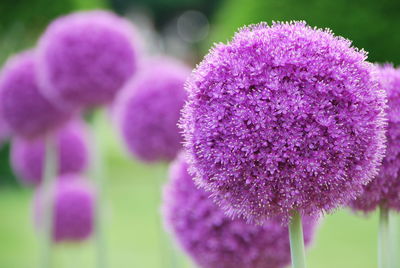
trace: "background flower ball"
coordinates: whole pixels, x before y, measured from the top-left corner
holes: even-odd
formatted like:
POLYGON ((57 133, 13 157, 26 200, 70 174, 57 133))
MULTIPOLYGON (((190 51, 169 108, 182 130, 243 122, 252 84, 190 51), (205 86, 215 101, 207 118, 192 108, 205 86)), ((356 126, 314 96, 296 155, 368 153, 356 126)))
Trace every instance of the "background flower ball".
MULTIPOLYGON (((55 133, 55 140, 58 157, 57 166, 58 164, 58 174, 77 173, 83 172, 88 167, 89 161, 89 149, 88 132, 83 122, 78 120, 69 123, 63 128, 59 130, 55 133)), ((11 143, 11 164, 15 173, 24 184, 31 185, 38 185, 42 182, 45 154, 45 143, 44 138, 30 139, 15 137, 11 143)))
POLYGON ((134 73, 136 69, 137 53, 134 44, 133 29, 129 22, 111 13, 103 11, 91 11, 71 14, 60 18, 51 23, 39 41, 38 48, 38 63, 40 67, 39 78, 44 93, 55 101, 62 102, 66 107, 71 108, 100 105, 110 103, 117 92, 134 73))
MULTIPOLYGON (((290 264, 290 247, 288 229, 282 225, 278 219, 267 221, 261 225, 251 225, 240 219, 232 219, 224 214, 222 210, 209 199, 209 194, 202 190, 195 187, 192 179, 187 170, 188 166, 181 155, 173 164, 170 169, 170 180, 164 191, 164 216, 166 224, 184 250, 188 253, 199 266, 205 268, 283 268, 290 264)), ((304 232, 305 244, 309 245, 313 237, 316 225, 316 220, 307 216, 303 228, 304 232)))
MULTIPOLYGON (((68 174, 70 175, 63 175, 63 177, 69 176, 70 178, 58 178, 55 186, 53 220, 53 238, 55 242, 70 241, 80 241, 89 237, 92 233, 94 221, 94 209, 95 195, 93 189, 81 176, 68 174)), ((34 201, 34 205, 35 221, 38 228, 41 228, 43 220, 43 200, 44 198, 42 189, 39 189, 36 193, 34 201)))
POLYGON ((123 90, 118 98, 115 108, 118 123, 124 140, 127 145, 130 152, 141 160, 146 162, 167 161, 173 160, 182 147, 182 138, 177 125, 180 115, 180 111, 183 106, 187 96, 183 88, 186 79, 190 73, 190 69, 181 63, 166 57, 153 59, 146 63, 143 69, 123 90))
POLYGON ((400 211, 400 69, 396 69, 390 65, 377 66, 377 69, 380 83, 386 91, 388 99, 388 107, 387 111, 388 115, 387 144, 386 154, 380 169, 379 173, 369 184, 364 187, 364 192, 356 200, 349 203, 353 209, 365 212, 369 212, 375 210, 379 205, 383 205, 388 208, 400 211))
POLYGON ((8 60, 2 70, 0 77, 0 111, 12 134, 29 138, 40 136, 62 125, 70 115, 52 104, 40 93, 36 77, 37 67, 34 54, 31 50, 17 55, 8 60))
POLYGON ((362 186, 369 182, 376 174, 384 153, 385 133, 385 92, 379 86, 373 74, 373 66, 366 62, 366 54, 352 47, 350 41, 335 36, 328 30, 321 30, 307 26, 304 22, 275 23, 271 26, 260 24, 241 29, 230 43, 216 45, 194 71, 187 83, 188 101, 184 108, 181 123, 190 160, 197 184, 208 191, 219 205, 230 215, 244 217, 251 221, 260 221, 277 215, 289 217, 292 210, 311 215, 325 211, 331 211, 341 205, 345 205, 362 191, 362 186))

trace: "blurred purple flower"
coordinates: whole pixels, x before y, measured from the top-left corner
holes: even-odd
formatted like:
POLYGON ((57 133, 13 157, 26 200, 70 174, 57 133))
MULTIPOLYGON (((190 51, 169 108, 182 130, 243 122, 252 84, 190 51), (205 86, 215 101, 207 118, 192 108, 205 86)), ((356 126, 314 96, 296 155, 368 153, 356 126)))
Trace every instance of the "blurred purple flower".
MULTIPOLYGON (((71 122, 55 133, 56 150, 59 158, 57 162, 59 175, 70 173, 79 173, 85 171, 89 163, 88 132, 83 121, 77 120, 71 122)), ((45 143, 43 137, 35 139, 27 139, 16 137, 11 141, 11 164, 19 179, 24 183, 28 185, 39 185, 42 180, 45 155, 45 143)))
POLYGON ((190 68, 168 57, 161 57, 155 58, 146 63, 142 70, 123 90, 118 98, 115 108, 117 120, 122 133, 122 136, 127 145, 130 152, 141 160, 146 162, 167 161, 173 160, 182 147, 182 139, 177 125, 180 115, 180 111, 184 104, 187 95, 183 88, 186 79, 190 73, 190 68))
POLYGON ((379 205, 383 205, 388 208, 400 211, 400 69, 396 69, 390 65, 377 66, 379 80, 383 89, 385 89, 388 97, 388 125, 387 138, 388 138, 386 154, 381 167, 379 173, 369 184, 364 187, 364 192, 354 201, 350 203, 351 207, 355 210, 359 210, 365 212, 369 212, 375 210, 379 205))
POLYGON ((261 221, 277 215, 289 218, 291 210, 298 210, 303 214, 313 215, 324 211, 330 212, 354 198, 362 191, 362 187, 376 175, 385 150, 385 93, 379 86, 373 75, 373 66, 366 62, 366 53, 351 47, 351 42, 340 37, 336 37, 329 31, 309 27, 303 22, 275 23, 271 26, 260 24, 241 29, 229 44, 219 44, 214 47, 192 74, 187 83, 188 101, 184 108, 181 123, 190 160, 196 183, 209 192, 217 203, 231 216, 242 216, 251 221, 261 221))
POLYGON ((39 91, 36 75, 37 70, 33 52, 29 51, 17 55, 8 60, 2 70, 0 80, 0 112, 9 128, 13 134, 27 138, 31 138, 43 135, 47 132, 52 130, 64 123, 68 119, 69 115, 58 107, 56 107, 47 100, 39 91))
MULTIPOLYGON (((57 179, 54 196, 54 210, 53 214, 54 218, 53 223, 53 238, 55 242, 72 241, 80 241, 88 238, 91 234, 93 229, 94 211, 94 202, 95 197, 93 189, 84 179, 77 175, 64 175, 57 179)), ((43 210, 43 191, 40 187, 35 195, 34 204, 35 221, 38 228, 41 228, 42 224, 43 210)))
POLYGON ((132 27, 129 22, 111 13, 103 11, 91 11, 71 14, 53 21, 49 26, 39 41, 38 50, 39 78, 44 94, 55 101, 63 103, 65 107, 72 108, 101 105, 111 103, 115 95, 123 86, 126 81, 132 76, 136 69, 137 54, 135 40, 132 27))
MULTIPOLYGON (((251 225, 240 219, 233 220, 225 215, 222 210, 209 199, 207 194, 204 190, 196 188, 187 170, 188 166, 181 155, 172 165, 170 169, 170 180, 164 191, 164 202, 163 206, 164 216, 167 227, 175 236, 180 245, 195 261, 202 268, 282 268, 290 264, 290 249, 288 229, 277 219, 267 221, 260 225, 251 225)), ((304 232, 305 244, 309 245, 314 235, 317 220, 307 217, 304 221, 304 232)))

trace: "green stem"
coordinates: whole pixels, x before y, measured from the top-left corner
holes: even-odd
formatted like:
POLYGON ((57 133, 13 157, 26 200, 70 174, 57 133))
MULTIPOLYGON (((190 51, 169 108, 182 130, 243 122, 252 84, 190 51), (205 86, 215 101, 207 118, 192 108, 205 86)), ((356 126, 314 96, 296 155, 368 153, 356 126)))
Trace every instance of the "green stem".
POLYGON ((391 246, 391 250, 390 252, 391 256, 390 258, 392 267, 399 267, 398 260, 399 260, 398 256, 399 246, 399 215, 395 213, 392 212, 394 211, 389 211, 389 224, 390 230, 391 246))
POLYGON ((52 267, 52 253, 53 231, 53 211, 54 207, 53 186, 53 181, 56 176, 57 172, 57 154, 55 141, 54 141, 52 136, 49 135, 45 137, 45 155, 43 175, 43 200, 41 201, 43 206, 43 227, 41 255, 41 268, 48 268, 52 267))
POLYGON ((291 221, 289 225, 290 243, 291 255, 292 264, 292 268, 304 268, 306 267, 305 262, 305 256, 304 245, 303 232, 301 216, 299 212, 298 211, 294 211, 292 215, 292 217, 291 221))
POLYGON ((381 205, 379 209, 379 230, 378 251, 378 267, 381 268, 390 268, 390 246, 389 225, 389 212, 387 208, 381 205))
POLYGON ((96 193, 95 216, 95 220, 94 224, 95 236, 96 260, 96 268, 107 268, 107 254, 106 241, 103 224, 103 199, 104 183, 103 166, 99 140, 96 134, 101 131, 96 128, 99 123, 99 116, 101 115, 100 111, 95 111, 98 112, 94 114, 93 126, 92 130, 91 151, 92 162, 91 169, 91 178, 95 180, 96 186, 96 193))

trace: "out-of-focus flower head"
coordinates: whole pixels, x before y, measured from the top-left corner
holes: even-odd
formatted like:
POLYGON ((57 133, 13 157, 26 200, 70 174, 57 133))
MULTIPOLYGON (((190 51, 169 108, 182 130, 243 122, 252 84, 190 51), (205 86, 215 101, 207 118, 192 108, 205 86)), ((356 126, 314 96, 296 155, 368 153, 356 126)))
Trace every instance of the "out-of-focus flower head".
POLYGON ((388 107, 387 111, 388 115, 387 146, 386 154, 381 167, 379 173, 369 184, 364 187, 364 192, 356 200, 349 203, 353 209, 365 212, 369 212, 375 210, 380 204, 388 208, 400 211, 400 69, 396 69, 391 65, 377 66, 378 75, 381 86, 387 91, 388 101, 388 107))
POLYGON ((115 106, 115 110, 118 123, 123 138, 130 152, 141 160, 146 162, 167 161, 173 160, 182 147, 182 138, 177 124, 180 116, 180 111, 183 106, 187 96, 183 88, 186 79, 190 73, 190 68, 183 64, 171 58, 165 57, 158 57, 150 60, 143 66, 143 70, 125 87, 118 98, 115 106))
MULTIPOLYGON (((57 163, 59 175, 70 173, 79 173, 85 171, 89 163, 89 148, 88 131, 83 121, 76 120, 70 122, 64 127, 58 130, 54 134, 55 149, 58 156, 57 163)), ((41 183, 43 174, 45 154, 45 138, 27 139, 19 137, 15 137, 11 143, 11 164, 17 176, 24 184, 37 186, 41 183)))
MULTIPOLYGON (((277 219, 267 221, 260 225, 252 225, 240 219, 232 219, 224 214, 222 210, 212 201, 204 190, 196 188, 192 179, 187 170, 188 166, 181 155, 173 164, 170 169, 170 179, 165 189, 163 209, 165 221, 168 229, 174 234, 179 244, 193 259, 200 267, 207 268, 282 268, 290 264, 290 249, 288 229, 277 219)), ((316 222, 314 218, 306 217, 304 221, 304 236, 306 247, 311 243, 315 230, 316 222)))
POLYGON ((13 134, 27 138, 31 138, 44 135, 48 132, 53 130, 63 124, 69 118, 69 114, 64 111, 59 107, 53 104, 41 94, 36 78, 37 66, 35 59, 35 54, 31 51, 27 51, 10 58, 6 63, 1 72, 0 79, 0 112, 11 132, 13 134))
POLYGON ((74 13, 57 19, 51 23, 39 41, 38 48, 39 80, 44 94, 54 101, 61 103, 66 107, 72 109, 79 107, 87 107, 108 104, 112 102, 115 95, 124 85, 127 80, 136 72, 137 58, 137 48, 136 41, 131 24, 127 20, 105 11, 91 11, 74 13))
MULTIPOLYGON (((56 242, 71 242, 84 240, 90 236, 93 230, 94 218, 94 210, 95 194, 92 188, 85 179, 77 175, 72 175, 70 174, 61 176, 70 178, 57 178, 57 183, 55 184, 54 195, 53 226, 53 240, 56 242)), ((42 188, 38 188, 34 200, 34 213, 36 226, 40 229, 43 223, 44 196, 44 192, 42 188)))

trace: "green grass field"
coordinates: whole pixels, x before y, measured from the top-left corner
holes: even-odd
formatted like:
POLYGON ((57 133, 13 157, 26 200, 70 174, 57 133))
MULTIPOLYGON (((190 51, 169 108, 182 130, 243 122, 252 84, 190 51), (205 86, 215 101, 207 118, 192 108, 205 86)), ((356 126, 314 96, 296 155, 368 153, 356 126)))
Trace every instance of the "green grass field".
MULTIPOLYGON (((109 256, 109 267, 116 268, 134 267, 145 268, 173 268, 191 267, 190 262, 168 242, 168 235, 162 231, 159 210, 161 186, 166 178, 167 165, 148 166, 140 164, 131 159, 121 148, 114 134, 109 128, 110 124, 103 119, 96 129, 96 133, 101 133, 101 141, 107 177, 106 194, 105 222, 109 256)), ((314 244, 308 252, 307 260, 309 268, 369 268, 376 267, 377 216, 373 215, 367 218, 356 216, 345 210, 341 210, 334 214, 326 217, 322 222, 314 244)), ((30 268, 38 266, 40 245, 31 221, 31 208, 32 190, 6 187, 0 189, 0 268, 30 268)), ((69 244, 56 246, 54 250, 54 260, 56 268, 89 267, 94 267, 94 250, 93 241, 89 241, 82 244, 76 245, 69 244)))

